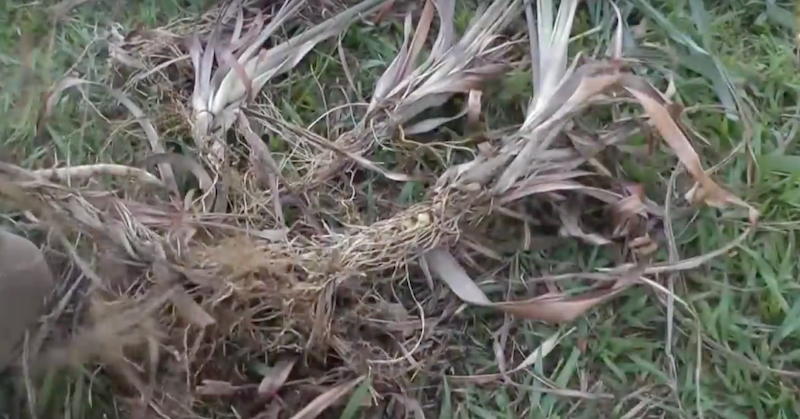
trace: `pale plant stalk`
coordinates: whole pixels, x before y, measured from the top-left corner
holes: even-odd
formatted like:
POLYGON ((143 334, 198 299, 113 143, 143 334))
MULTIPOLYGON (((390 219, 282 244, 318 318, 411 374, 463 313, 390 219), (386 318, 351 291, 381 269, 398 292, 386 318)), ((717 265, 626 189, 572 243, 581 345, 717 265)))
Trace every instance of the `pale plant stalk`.
POLYGON ((33 175, 44 178, 68 182, 77 181, 82 181, 104 175, 107 176, 126 177, 139 180, 141 183, 164 187, 165 185, 158 177, 142 169, 123 165, 113 164, 99 164, 72 166, 60 168, 42 169, 31 171, 33 175))

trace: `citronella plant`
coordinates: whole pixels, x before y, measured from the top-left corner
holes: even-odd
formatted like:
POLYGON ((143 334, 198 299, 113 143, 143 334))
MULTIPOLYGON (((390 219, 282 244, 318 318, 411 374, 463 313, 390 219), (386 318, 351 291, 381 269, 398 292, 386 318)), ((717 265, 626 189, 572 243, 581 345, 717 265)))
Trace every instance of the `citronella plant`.
MULTIPOLYGON (((391 119, 397 123, 405 123, 429 108, 439 106, 456 94, 461 93, 465 94, 480 87, 483 82, 507 69, 507 52, 511 42, 498 42, 501 33, 521 11, 519 0, 497 0, 484 10, 479 11, 462 37, 454 44, 450 39, 453 35, 453 17, 454 1, 437 1, 442 27, 428 59, 412 72, 406 65, 397 67, 405 70, 406 74, 396 70, 395 64, 406 57, 400 55, 379 81, 371 106, 375 107, 382 102, 392 102, 391 119)), ((412 132, 422 132, 434 129, 440 126, 430 121, 424 121, 417 124, 417 130, 412 127, 412 132)), ((414 49, 414 41, 410 49, 414 49)))
POLYGON ((244 34, 243 11, 240 4, 233 33, 229 40, 222 39, 222 32, 219 25, 213 30, 204 47, 197 36, 189 49, 195 73, 195 83, 192 99, 194 134, 199 146, 210 151, 209 159, 217 166, 224 160, 224 145, 220 136, 232 126, 241 107, 249 100, 253 100, 270 79, 293 68, 322 40, 335 36, 359 18, 361 14, 370 12, 380 6, 385 0, 366 0, 272 48, 264 48, 265 42, 274 35, 278 28, 295 15, 304 4, 305 0, 287 0, 264 27, 264 19, 259 16, 252 20, 252 27, 244 34))
MULTIPOLYGON (((466 110, 452 116, 412 121, 427 110, 440 106, 456 94, 466 94, 480 88, 485 81, 502 73, 508 66, 507 53, 512 41, 501 40, 501 33, 521 12, 521 0, 495 0, 486 8, 478 11, 464 34, 457 40, 454 25, 455 0, 427 0, 412 36, 412 17, 406 16, 404 41, 397 55, 376 83, 366 116, 354 129, 336 140, 337 148, 354 153, 366 153, 376 139, 386 142, 399 127, 407 134, 419 134, 435 130, 444 123, 465 116, 466 110), (426 59, 422 63, 418 62, 434 16, 435 10, 439 17, 439 31, 426 59)), ((326 148, 311 160, 307 185, 318 185, 326 181, 352 160, 341 157, 343 153, 326 148)))
MULTIPOLYGON (((569 114, 568 109, 574 109, 579 103, 570 94, 581 87, 580 78, 574 76, 575 68, 568 66, 568 44, 578 0, 564 0, 557 9, 553 1, 544 1, 536 2, 536 13, 532 9, 531 3, 526 5, 526 14, 530 43, 533 90, 533 96, 529 104, 525 120, 518 132, 504 139, 497 152, 492 157, 480 154, 474 160, 452 168, 440 180, 441 186, 453 181, 463 185, 474 184, 482 186, 489 186, 494 183, 496 173, 506 168, 503 174, 495 185, 494 193, 502 193, 512 186, 523 173, 512 174, 526 169, 533 171, 537 169, 529 166, 518 169, 529 157, 530 151, 525 149, 541 145, 555 137, 560 132, 561 124, 569 114), (558 120, 550 118, 558 113, 558 120)), ((546 152, 535 157, 545 159, 551 157, 546 152)))
MULTIPOLYGON (((645 80, 622 71, 618 63, 621 58, 617 49, 612 60, 591 62, 582 66, 567 66, 567 46, 578 0, 562 0, 555 16, 554 1, 538 1, 535 15, 529 3, 527 13, 532 59, 534 95, 521 130, 503 140, 503 145, 488 156, 478 155, 475 160, 453 168, 439 180, 438 195, 446 195, 450 202, 469 202, 469 196, 481 191, 487 194, 494 210, 511 202, 536 195, 543 199, 549 199, 562 224, 561 232, 595 245, 612 243, 600 234, 583 232, 579 224, 580 208, 570 208, 570 195, 583 194, 605 202, 614 213, 624 216, 611 220, 616 230, 627 230, 635 236, 628 237, 627 246, 635 255, 645 246, 649 255, 654 249, 646 231, 621 228, 640 217, 660 217, 664 214, 636 188, 629 188, 627 195, 599 188, 578 180, 595 175, 586 164, 589 158, 578 152, 573 144, 561 140, 569 138, 568 123, 578 116, 578 112, 610 90, 629 95, 642 106, 649 122, 674 152, 697 183, 687 197, 717 206, 731 204, 746 208, 752 222, 759 216, 756 210, 715 183, 704 170, 697 154, 668 109, 671 104, 667 98, 645 80), (559 193, 555 200, 547 193, 559 193)), ((463 300, 475 305, 492 307, 516 316, 547 321, 569 321, 642 280, 649 281, 644 275, 690 269, 724 253, 731 247, 727 247, 691 260, 666 263, 630 263, 601 271, 609 281, 580 296, 567 297, 558 293, 552 293, 526 301, 494 303, 481 291, 448 249, 441 247, 425 253, 424 263, 431 273, 441 279, 463 300)), ((616 45, 621 45, 622 30, 617 30, 616 45)), ((738 238, 738 243, 752 231, 752 226, 738 238)), ((474 206, 479 218, 488 213, 474 206)), ((598 142, 595 153, 606 145, 598 142)), ((601 171, 600 176, 610 176, 608 171, 601 171)))

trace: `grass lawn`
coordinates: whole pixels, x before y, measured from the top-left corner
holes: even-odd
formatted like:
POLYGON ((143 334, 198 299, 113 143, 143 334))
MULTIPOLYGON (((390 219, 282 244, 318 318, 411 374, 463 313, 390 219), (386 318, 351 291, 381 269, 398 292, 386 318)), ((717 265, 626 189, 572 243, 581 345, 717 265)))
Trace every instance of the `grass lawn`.
MULTIPOLYGON (((796 143, 800 126, 800 65, 793 39, 792 5, 787 1, 620 0, 619 6, 629 19, 623 56, 644 61, 648 70, 643 75, 661 90, 674 90, 673 100, 684 106, 683 121, 706 168, 714 167, 714 179, 761 212, 756 231, 724 254, 694 269, 650 277, 672 293, 657 292, 653 286, 635 286, 573 321, 556 325, 515 319, 487 309, 457 307, 451 323, 436 325, 428 340, 447 344, 436 360, 437 371, 473 378, 440 380, 412 370, 399 381, 421 405, 406 401, 407 410, 439 418, 765 418, 793 418, 800 415, 800 264, 796 258, 800 223, 800 149, 796 143), (498 372, 501 359, 509 371, 539 348, 543 357, 519 372, 483 383, 476 375, 498 372)), ((6 2, 0 5, 0 99, 3 111, 0 121, 1 159, 32 169, 102 162, 142 167, 149 149, 140 125, 102 87, 66 91, 44 124, 39 123, 49 89, 67 75, 122 89, 126 79, 111 66, 109 44, 117 33, 162 27, 183 18, 195 19, 207 8, 198 0, 145 0, 128 2, 88 1, 63 14, 54 13, 44 2, 6 2)), ((325 113, 343 103, 368 104, 375 85, 403 41, 402 19, 392 15, 378 26, 356 23, 340 38, 321 42, 291 73, 271 80, 262 90, 287 121, 332 138, 353 126, 346 112, 325 113)), ((670 186, 677 159, 665 146, 645 158, 620 159, 617 172, 644 186, 650 198, 663 204, 670 195, 675 248, 661 240, 658 260, 685 259, 715 251, 736 240, 748 226, 740 210, 692 207, 679 197, 692 185, 683 174, 670 186)), ((47 375, 38 386, 34 409, 40 417, 110 417, 124 410, 109 393, 109 377, 88 366, 83 372, 47 375)), ((551 248, 503 252, 503 266, 521 277, 594 269, 615 264, 613 252, 573 241, 551 248)), ((492 129, 521 125, 532 90, 529 66, 518 64, 483 90, 483 117, 492 129)), ((353 219, 365 224, 383 219, 384 201, 403 208, 420 201, 427 185, 409 181, 399 189, 386 189, 387 181, 374 173, 353 179, 353 190, 366 201, 353 219)), ((188 140, 187 128, 178 125, 181 111, 154 84, 125 90, 156 126, 169 149, 180 150, 188 140)), ((589 7, 579 10, 570 51, 594 56, 608 37, 608 26, 596 26, 610 15, 599 1, 589 1, 589 7)), ((366 381, 341 399, 353 402, 330 417, 377 417, 369 407, 388 391, 366 381)), ((402 169, 402 147, 376 147, 370 158, 402 169)), ((457 30, 464 30, 477 8, 472 2, 459 2, 455 18, 457 30)), ((446 125, 436 132, 456 144, 460 126, 446 125)), ((217 417, 247 417, 238 412, 216 406, 217 417)), ((288 152, 280 140, 269 140, 273 152, 288 152)), ((308 401, 291 405, 282 414, 289 418, 308 401)), ((461 106, 460 98, 443 106, 461 106)), ((5 221, 19 220, 16 214, 8 214, 5 221)), ((309 385, 298 376, 296 386, 309 385)))

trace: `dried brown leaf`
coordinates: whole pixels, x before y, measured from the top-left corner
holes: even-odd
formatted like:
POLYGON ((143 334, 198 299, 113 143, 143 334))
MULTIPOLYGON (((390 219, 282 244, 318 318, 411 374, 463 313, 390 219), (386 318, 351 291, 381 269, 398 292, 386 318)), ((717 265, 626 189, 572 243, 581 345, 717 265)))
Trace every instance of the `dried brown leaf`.
POLYGON ((596 233, 585 232, 580 225, 579 212, 575 207, 565 206, 567 207, 562 207, 557 210, 560 219, 562 223, 561 228, 561 232, 569 236, 578 238, 589 244, 596 246, 602 246, 610 244, 612 241, 596 233))
POLYGON ((553 323, 572 321, 583 315, 591 309, 615 296, 635 283, 632 277, 624 277, 614 282, 611 287, 598 287, 593 291, 588 292, 576 297, 565 297, 561 295, 546 295, 525 301, 500 303, 498 307, 503 311, 521 318, 532 319, 553 323))
POLYGON ((403 129, 404 135, 416 135, 429 132, 447 123, 463 117, 467 113, 466 110, 450 117, 439 117, 426 119, 415 123, 403 129))
POLYGON ((633 239, 628 243, 628 248, 636 254, 640 256, 648 256, 654 253, 658 248, 658 244, 648 235, 643 235, 645 236, 640 236, 633 239))
POLYGON ((272 194, 271 196, 276 218, 280 224, 285 226, 285 220, 283 212, 283 208, 280 202, 279 183, 287 184, 277 163, 274 159, 268 147, 260 137, 253 131, 247 118, 243 113, 239 113, 237 121, 241 132, 244 136, 251 150, 250 154, 253 166, 259 179, 264 184, 269 186, 272 194))
POLYGON ((531 133, 525 136, 525 143, 520 152, 502 173, 493 188, 493 192, 499 194, 504 193, 514 185, 517 180, 526 176, 536 165, 531 164, 539 153, 548 149, 553 140, 557 137, 557 131, 567 118, 579 109, 587 105, 591 99, 618 82, 620 74, 604 74, 587 76, 577 71, 553 94, 552 101, 546 103, 546 106, 542 105, 541 111, 534 110, 526 119, 521 131, 531 133))
POLYGON ((178 168, 178 169, 192 173, 198 181, 200 187, 204 194, 203 200, 206 211, 213 208, 216 196, 216 192, 214 182, 200 163, 193 159, 185 155, 174 153, 160 153, 148 156, 144 162, 145 167, 150 167, 167 163, 178 168))
POLYGON ((390 64, 381 76, 376 83, 374 88, 371 102, 367 111, 369 113, 373 111, 386 97, 396 86, 401 79, 401 70, 407 59, 409 53, 408 49, 411 35, 412 21, 412 17, 409 13, 406 17, 404 25, 404 40, 395 58, 390 64))
POLYGON ((422 406, 418 400, 407 395, 395 393, 392 393, 391 396, 401 404, 405 407, 405 417, 411 419, 426 419, 426 417, 422 406))
POLYGON ((187 321, 196 326, 203 328, 216 324, 216 320, 193 299, 185 290, 180 287, 177 287, 171 291, 170 300, 182 318, 187 321))
POLYGON ((373 24, 377 25, 390 14, 395 5, 395 0, 388 0, 379 10, 376 14, 375 18, 372 20, 373 24))
POLYGON ((662 94, 646 81, 631 75, 627 75, 620 80, 626 90, 638 100, 663 138, 678 157, 681 162, 697 183, 699 187, 688 197, 695 202, 701 201, 716 207, 721 207, 732 204, 743 207, 748 209, 751 220, 755 222, 759 216, 757 210, 715 183, 703 168, 699 156, 682 130, 669 111, 669 104, 662 94))
POLYGON ((562 295, 547 295, 524 301, 495 303, 490 301, 470 277, 459 263, 446 249, 436 248, 426 253, 424 257, 429 267, 430 271, 444 281, 455 294, 465 302, 480 306, 494 308, 512 315, 522 318, 554 323, 571 321, 579 317, 592 308, 617 295, 636 281, 640 273, 638 268, 633 269, 634 275, 629 272, 621 274, 611 287, 598 287, 594 290, 575 297, 566 297, 562 295))
POLYGON ((332 405, 337 402, 356 387, 360 383, 366 378, 363 376, 349 382, 341 384, 335 387, 330 389, 317 397, 299 412, 294 415, 291 419, 314 419, 332 405))
POLYGON ((202 384, 195 388, 195 392, 204 396, 216 396, 221 397, 234 395, 239 388, 226 381, 210 380, 202 380, 202 384))
POLYGON ((427 0, 424 6, 412 40, 409 48, 409 52, 400 70, 400 77, 405 78, 413 68, 418 58, 423 46, 427 39, 433 19, 435 10, 432 0, 427 0))
POLYGON ((455 35, 455 23, 454 21, 456 0, 437 0, 434 1, 439 17, 439 32, 432 48, 430 58, 431 62, 439 59, 453 46, 455 35))
POLYGON ((612 221, 614 228, 612 235, 616 237, 620 237, 625 236, 630 233, 632 228, 636 222, 645 219, 648 213, 645 203, 645 198, 644 187, 641 185, 632 183, 625 186, 626 192, 630 194, 611 206, 612 221))
POLYGON ((470 90, 469 92, 466 109, 467 121, 467 125, 471 130, 477 129, 480 123, 481 109, 481 103, 482 91, 478 90, 470 90))
POLYGON ((477 384, 487 384, 502 379, 509 374, 511 374, 528 369, 547 356, 557 347, 561 340, 576 330, 573 328, 565 333, 557 332, 543 342, 525 358, 522 362, 512 369, 505 372, 497 373, 466 376, 448 376, 448 378, 457 382, 461 382, 477 384))
POLYGON ((269 397, 275 394, 281 388, 288 378, 295 364, 295 360, 283 360, 278 362, 275 366, 270 369, 269 373, 264 376, 258 387, 258 394, 263 397, 269 397))

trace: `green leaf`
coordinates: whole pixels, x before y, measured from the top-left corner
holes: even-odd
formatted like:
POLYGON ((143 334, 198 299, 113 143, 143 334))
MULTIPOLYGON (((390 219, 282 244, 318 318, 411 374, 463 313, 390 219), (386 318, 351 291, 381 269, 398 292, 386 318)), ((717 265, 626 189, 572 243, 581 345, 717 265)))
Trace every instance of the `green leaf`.
POLYGON ((776 154, 772 154, 768 155, 762 155, 757 158, 758 163, 762 170, 776 172, 785 172, 793 175, 799 173, 800 173, 800 156, 776 154))
POLYGON ((736 92, 727 71, 722 62, 712 55, 711 51, 713 47, 711 34, 710 19, 702 0, 690 0, 693 20, 703 40, 703 46, 698 45, 691 36, 678 29, 673 23, 646 0, 633 0, 638 5, 643 14, 651 18, 665 30, 670 38, 689 49, 689 58, 680 60, 680 64, 699 73, 712 82, 713 88, 719 99, 727 111, 727 116, 734 120, 738 119, 736 112, 738 107, 734 98, 736 92))
POLYGON ((779 6, 774 3, 774 0, 768 0, 766 4, 766 14, 769 20, 785 28, 790 30, 794 28, 790 12, 784 8, 779 6))
POLYGON ((452 403, 452 398, 450 386, 446 378, 443 382, 443 387, 441 405, 439 416, 439 419, 449 419, 453 418, 452 403))
POLYGON ((779 278, 775 271, 760 253, 745 247, 740 248, 755 261, 757 268, 758 276, 764 283, 769 291, 770 303, 777 304, 782 312, 787 314, 790 310, 789 305, 783 295, 780 280, 786 278, 779 278))
POLYGON ((712 38, 710 20, 709 14, 705 7, 703 0, 690 0, 689 3, 693 20, 697 28, 702 40, 703 46, 706 50, 710 50, 712 46, 712 38))
POLYGON ((363 406, 364 402, 369 396, 371 385, 371 377, 367 377, 363 382, 358 385, 341 414, 339 419, 355 419, 359 409, 363 406))
POLYGON ((645 0, 633 0, 633 3, 636 4, 642 13, 656 22, 661 27, 667 31, 667 35, 676 42, 683 45, 696 53, 708 55, 708 52, 695 42, 690 36, 679 29, 660 12, 647 1, 645 0))

